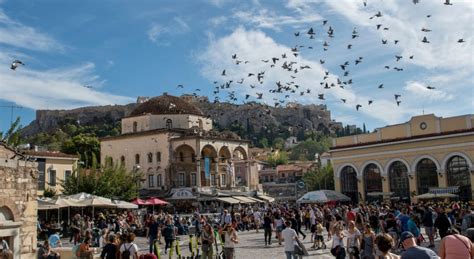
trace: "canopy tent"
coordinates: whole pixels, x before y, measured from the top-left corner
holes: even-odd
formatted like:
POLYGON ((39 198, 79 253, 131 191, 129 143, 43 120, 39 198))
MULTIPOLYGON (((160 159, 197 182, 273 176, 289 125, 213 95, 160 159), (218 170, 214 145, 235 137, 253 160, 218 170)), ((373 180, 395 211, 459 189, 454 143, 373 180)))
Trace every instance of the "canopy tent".
POLYGON ((269 196, 263 195, 258 195, 257 198, 267 202, 274 202, 275 200, 275 198, 269 196))
POLYGON ((430 192, 415 196, 415 198, 420 199, 430 199, 441 198, 439 199, 448 198, 456 198, 459 196, 454 194, 448 193, 438 193, 440 194, 430 193, 428 193, 430 192))
POLYGON ((139 198, 135 198, 135 199, 130 202, 137 205, 150 205, 148 202, 139 198))
POLYGON ((56 204, 51 201, 49 201, 38 198, 37 200, 38 204, 38 210, 43 210, 58 209, 62 207, 56 204))
POLYGON ((169 203, 165 201, 157 198, 155 197, 151 197, 144 202, 148 203, 145 205, 166 205, 169 203))
POLYGON ((123 209, 138 209, 138 205, 137 205, 133 203, 128 202, 119 200, 113 200, 113 202, 116 206, 116 208, 123 209))
POLYGON ((320 190, 316 191, 308 192, 299 199, 298 198, 297 203, 322 203, 340 201, 351 201, 351 199, 347 196, 341 193, 331 190, 320 190))
POLYGON ((240 203, 255 203, 255 201, 244 196, 232 196, 232 198, 236 199, 240 201, 242 202, 240 203))
POLYGON ((230 197, 216 197, 216 201, 217 200, 227 203, 232 204, 237 204, 241 203, 241 201, 230 197))

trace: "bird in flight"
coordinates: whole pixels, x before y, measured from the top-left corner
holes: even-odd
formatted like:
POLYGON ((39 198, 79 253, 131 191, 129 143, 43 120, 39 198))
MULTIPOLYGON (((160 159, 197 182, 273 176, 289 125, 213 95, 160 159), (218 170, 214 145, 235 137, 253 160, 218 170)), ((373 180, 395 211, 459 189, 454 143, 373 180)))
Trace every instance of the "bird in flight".
POLYGON ((177 88, 183 88, 185 87, 181 84, 177 85, 177 88))
POLYGON ((15 70, 21 65, 25 65, 22 61, 18 60, 15 60, 11 63, 11 67, 9 67, 13 70, 15 70))
POLYGON ((451 0, 445 0, 444 5, 454 5, 449 1, 451 0))
POLYGON ((380 89, 384 88, 383 87, 383 84, 381 84, 377 87, 380 89))
POLYGON ((432 90, 437 89, 434 87, 430 86, 426 86, 427 89, 432 90))
POLYGON ((360 108, 363 106, 359 104, 356 105, 356 109, 358 112, 359 108, 360 108))
POLYGON ((221 74, 223 76, 227 75, 226 74, 226 70, 224 69, 221 74))
POLYGON ((373 100, 368 100, 368 105, 371 105, 373 102, 373 100))
POLYGON ((462 39, 460 39, 456 42, 460 43, 464 43, 465 42, 464 39, 460 38, 462 39))
POLYGON ((346 103, 346 99, 342 99, 340 100, 344 103, 346 103))
POLYGON ((426 36, 424 37, 423 38, 422 42, 425 43, 429 43, 431 42, 427 40, 426 36))

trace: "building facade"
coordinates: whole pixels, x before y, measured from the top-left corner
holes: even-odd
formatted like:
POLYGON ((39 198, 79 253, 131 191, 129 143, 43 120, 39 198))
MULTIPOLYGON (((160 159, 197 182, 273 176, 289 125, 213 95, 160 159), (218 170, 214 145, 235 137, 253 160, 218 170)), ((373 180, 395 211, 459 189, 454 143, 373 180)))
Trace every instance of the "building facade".
POLYGON ((35 163, 27 160, 22 155, 0 142, 0 237, 7 241, 11 250, 12 250, 14 259, 36 258, 35 252, 37 245, 36 237, 37 235, 37 178, 38 176, 35 163))
POLYGON ((77 155, 70 155, 55 151, 39 151, 29 150, 24 153, 29 156, 35 160, 38 166, 38 196, 42 196, 47 188, 48 189, 54 190, 57 194, 61 194, 63 190, 61 184, 65 182, 67 178, 68 178, 73 174, 74 170, 77 166, 79 159, 77 155))
POLYGON ((412 117, 408 122, 376 129, 373 133, 343 137, 334 139, 332 147, 329 151, 334 170, 335 184, 336 190, 348 195, 355 202, 366 200, 379 195, 392 195, 403 200, 410 200, 415 196, 429 192, 431 188, 443 188, 450 189, 457 194, 461 200, 473 200, 474 170, 473 164, 474 158, 474 114, 444 118, 430 114, 412 117))
POLYGON ((127 117, 122 119, 122 130, 121 135, 101 139, 101 163, 110 162, 122 164, 129 171, 139 173, 144 176, 140 184, 142 188, 158 195, 161 191, 165 192, 175 188, 195 188, 199 190, 208 188, 229 189, 236 187, 235 174, 237 165, 241 178, 241 182, 245 180, 246 186, 250 189, 256 189, 258 184, 258 174, 248 157, 248 142, 240 139, 237 135, 231 132, 218 132, 212 129, 212 120, 206 116, 194 105, 178 97, 165 94, 158 97, 153 98, 141 104, 127 117))

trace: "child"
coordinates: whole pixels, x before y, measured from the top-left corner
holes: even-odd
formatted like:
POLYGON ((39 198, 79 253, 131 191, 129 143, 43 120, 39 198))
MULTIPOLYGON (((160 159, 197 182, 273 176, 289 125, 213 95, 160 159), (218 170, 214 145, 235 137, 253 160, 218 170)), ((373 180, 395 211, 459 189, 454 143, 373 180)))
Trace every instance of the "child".
POLYGON ((326 245, 324 241, 323 233, 324 229, 320 221, 319 220, 316 226, 316 236, 314 244, 315 247, 317 244, 317 249, 326 249, 326 245))

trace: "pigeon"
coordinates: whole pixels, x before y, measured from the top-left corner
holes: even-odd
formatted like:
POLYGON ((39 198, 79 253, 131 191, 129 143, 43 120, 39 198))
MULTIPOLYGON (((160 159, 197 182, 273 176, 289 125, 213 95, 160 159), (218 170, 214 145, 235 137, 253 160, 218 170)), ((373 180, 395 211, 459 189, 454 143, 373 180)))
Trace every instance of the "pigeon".
POLYGON ((397 63, 398 61, 404 57, 397 55, 395 56, 396 58, 397 63))
POLYGON ((387 44, 388 40, 383 40, 382 38, 382 44, 387 44))
POLYGON ((449 1, 451 0, 445 0, 444 5, 454 5, 449 1))
POLYGON ((323 26, 327 24, 328 21, 327 20, 323 20, 323 26))
POLYGON ((464 43, 465 42, 462 38, 457 41, 459 43, 464 43))
POLYGON ((399 100, 396 101, 398 107, 400 105, 401 101, 397 101, 399 100))
POLYGON ((427 29, 423 27, 421 30, 423 32, 431 32, 431 30, 429 29, 427 29))
POLYGON ((315 33, 313 29, 314 28, 310 28, 307 33, 309 35, 315 35, 315 33))
POLYGON ((409 55, 409 59, 413 59, 414 57, 414 55, 410 56, 409 55))
POLYGON ((398 44, 399 40, 394 40, 394 44, 398 44))
POLYGON ((181 88, 185 87, 181 84, 177 85, 177 88, 181 88))
POLYGON ((89 85, 85 85, 84 87, 90 89, 94 88, 93 87, 89 85))
POLYGON ((368 100, 368 105, 371 105, 373 102, 373 100, 368 100))
POLYGON ((359 104, 356 105, 356 109, 358 112, 359 108, 360 108, 363 106, 359 104))
POLYGON ((381 84, 377 87, 380 89, 384 88, 383 87, 383 84, 381 84))
POLYGON ((296 32, 295 34, 294 32, 295 37, 298 37, 300 34, 300 32, 296 32))
POLYGON ((224 69, 221 74, 223 76, 227 75, 226 74, 226 70, 224 69))
POLYGON ((415 5, 419 3, 420 0, 412 0, 413 4, 415 4, 415 5))
POLYGON ((346 99, 342 99, 340 100, 344 103, 346 103, 346 99))
POLYGON ((385 69, 390 69, 390 67, 388 66, 384 66, 385 69))
POLYGON ((320 64, 324 64, 325 62, 325 60, 320 59, 320 64))
POLYGON ((401 95, 400 94, 394 94, 395 100, 399 100, 397 99, 401 97, 401 95))
POLYGON ((427 89, 432 90, 437 89, 434 87, 430 86, 426 86, 427 89))
POLYGON ((381 24, 377 24, 376 27, 378 31, 381 27, 383 25, 381 24))
POLYGON ((323 100, 325 100, 324 95, 325 94, 318 94, 318 99, 323 100))
POLYGON ((237 59, 237 54, 233 54, 232 57, 232 59, 237 59))
POLYGON ((347 44, 347 49, 351 49, 352 47, 352 45, 350 43, 348 46, 347 44))
POLYGON ((423 38, 422 42, 425 43, 429 43, 431 42, 427 40, 426 36, 424 37, 423 38))
POLYGON ((25 66, 23 65, 25 65, 22 61, 18 60, 14 60, 11 64, 11 70, 15 70, 21 65, 25 66))
POLYGON ((256 98, 258 99, 262 99, 263 93, 256 93, 258 97, 256 98))

